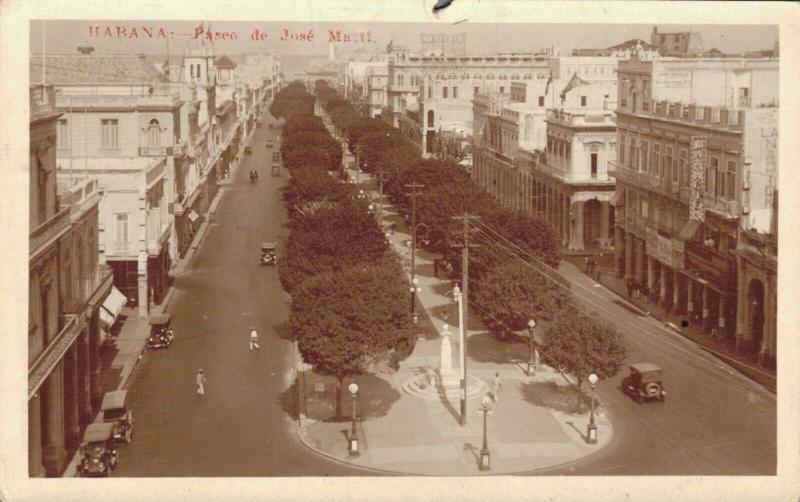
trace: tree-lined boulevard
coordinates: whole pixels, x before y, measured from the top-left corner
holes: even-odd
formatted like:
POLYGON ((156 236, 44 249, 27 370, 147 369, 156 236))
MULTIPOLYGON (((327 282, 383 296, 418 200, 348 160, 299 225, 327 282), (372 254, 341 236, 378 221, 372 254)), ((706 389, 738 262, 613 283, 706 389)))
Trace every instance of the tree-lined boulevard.
MULTIPOLYGON (((469 316, 489 331, 470 337, 467 347, 471 367, 502 370, 510 394, 527 386, 524 366, 489 355, 516 352, 526 362, 530 335, 543 364, 569 374, 584 389, 570 394, 570 407, 588 399, 586 378, 593 372, 600 378, 595 394, 614 430, 612 441, 585 459, 536 474, 771 474, 776 468, 775 397, 686 341, 620 304, 620 300, 562 260, 552 229, 536 218, 502 209, 473 184, 459 165, 420 157, 396 130, 375 119, 364 119, 332 89, 318 82, 312 96, 301 83, 290 84, 275 97, 268 120, 282 126, 258 128, 252 141, 253 150, 223 196, 218 213, 192 264, 175 282, 178 292, 170 307, 177 339, 170 351, 145 354, 129 386, 138 424, 134 442, 123 448, 116 476, 240 476, 363 475, 371 471, 327 458, 306 447, 296 431, 300 406, 294 361, 302 357, 312 373, 338 379, 333 428, 347 427, 350 412, 341 394, 352 380, 369 392, 370 382, 420 356, 431 344, 417 340, 410 311, 407 251, 397 250, 397 239, 421 228, 417 276, 441 280, 443 299, 455 283, 462 285, 463 222, 453 218, 467 213, 478 217, 471 221, 469 259, 469 316), (667 402, 637 404, 618 388, 627 363, 650 361, 664 368, 667 402), (281 135, 282 177, 268 176, 269 151, 264 141, 281 135), (259 265, 258 254, 261 241, 279 241, 279 264, 273 268, 259 265), (394 216, 379 214, 368 206, 380 186, 391 203, 394 216), (342 160, 356 156, 363 183, 346 183, 342 160), (194 394, 193 377, 203 367, 208 379, 206 396, 194 394), (259 352, 247 350, 249 327, 257 327, 262 344, 259 352), (340 142, 313 112, 323 110, 340 142), (247 183, 247 170, 260 168, 260 182, 247 183), (432 260, 437 259, 438 277, 431 273, 432 260), (421 185, 413 196, 407 185, 421 185)), ((441 326, 441 313, 432 293, 420 293, 417 308, 423 323, 441 326)), ((513 405, 502 400, 491 422, 530 431, 534 425, 498 415, 513 405)), ((523 406, 541 406, 535 396, 522 399, 506 393, 523 406)), ((389 400, 387 415, 412 397, 404 395, 397 401, 389 400)))

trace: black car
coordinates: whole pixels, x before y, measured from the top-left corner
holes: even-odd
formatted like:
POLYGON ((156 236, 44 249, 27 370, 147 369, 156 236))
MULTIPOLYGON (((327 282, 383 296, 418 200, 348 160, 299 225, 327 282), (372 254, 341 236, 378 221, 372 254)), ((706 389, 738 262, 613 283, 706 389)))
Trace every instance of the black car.
POLYGON ((78 467, 78 474, 82 477, 104 476, 108 477, 116 465, 118 458, 113 436, 114 430, 114 423, 92 423, 87 428, 84 437, 84 442, 81 446, 82 459, 78 467))
POLYGON ((630 374, 622 380, 622 391, 631 396, 639 403, 646 401, 653 400, 665 401, 666 397, 666 392, 663 388, 661 368, 651 363, 636 363, 629 366, 630 374))

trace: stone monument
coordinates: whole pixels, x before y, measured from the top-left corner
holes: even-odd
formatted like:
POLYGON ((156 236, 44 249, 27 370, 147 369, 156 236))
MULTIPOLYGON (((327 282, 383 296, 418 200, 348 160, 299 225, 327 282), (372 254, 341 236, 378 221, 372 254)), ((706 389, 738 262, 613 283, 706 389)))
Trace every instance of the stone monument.
POLYGON ((452 343, 451 338, 452 334, 449 330, 449 326, 445 323, 441 334, 442 340, 440 354, 440 362, 439 375, 441 384, 446 388, 451 387, 458 387, 460 382, 457 373, 454 371, 452 361, 452 343))

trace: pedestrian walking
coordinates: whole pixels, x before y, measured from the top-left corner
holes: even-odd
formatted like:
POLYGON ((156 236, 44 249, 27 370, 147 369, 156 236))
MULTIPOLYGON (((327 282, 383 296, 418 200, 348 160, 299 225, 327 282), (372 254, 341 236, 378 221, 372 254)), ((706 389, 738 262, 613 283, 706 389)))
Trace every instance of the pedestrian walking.
POLYGON ((630 299, 633 293, 633 279, 629 277, 626 281, 627 294, 629 299, 630 299))
POLYGON ((206 382, 206 378, 202 369, 198 369, 196 377, 197 389, 197 394, 203 395, 205 394, 205 390, 204 386, 206 382))
POLYGON ((500 378, 499 372, 496 372, 493 381, 493 399, 496 404, 499 400, 499 395, 502 385, 501 376, 500 378))
POLYGON ((256 350, 260 349, 260 346, 258 340, 258 335, 256 330, 255 327, 251 327, 249 341, 249 347, 251 351, 255 348, 256 350))

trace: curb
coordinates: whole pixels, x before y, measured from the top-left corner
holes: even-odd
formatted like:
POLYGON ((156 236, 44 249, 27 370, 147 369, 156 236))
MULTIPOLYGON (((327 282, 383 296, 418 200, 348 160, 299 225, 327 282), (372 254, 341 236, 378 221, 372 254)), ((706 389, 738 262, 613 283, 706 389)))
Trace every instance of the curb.
POLYGON ((590 453, 579 458, 558 464, 534 469, 509 472, 505 472, 495 473, 491 472, 485 473, 480 472, 472 474, 436 474, 412 472, 394 471, 358 464, 341 458, 319 449, 306 440, 303 426, 297 424, 296 430, 297 436, 301 443, 308 449, 320 456, 326 458, 339 464, 380 474, 386 474, 394 476, 413 476, 436 477, 465 477, 512 476, 527 475, 564 467, 581 462, 594 456, 598 453, 606 449, 611 443, 614 437, 612 424, 612 430, 611 439, 602 447, 598 448, 590 453))

